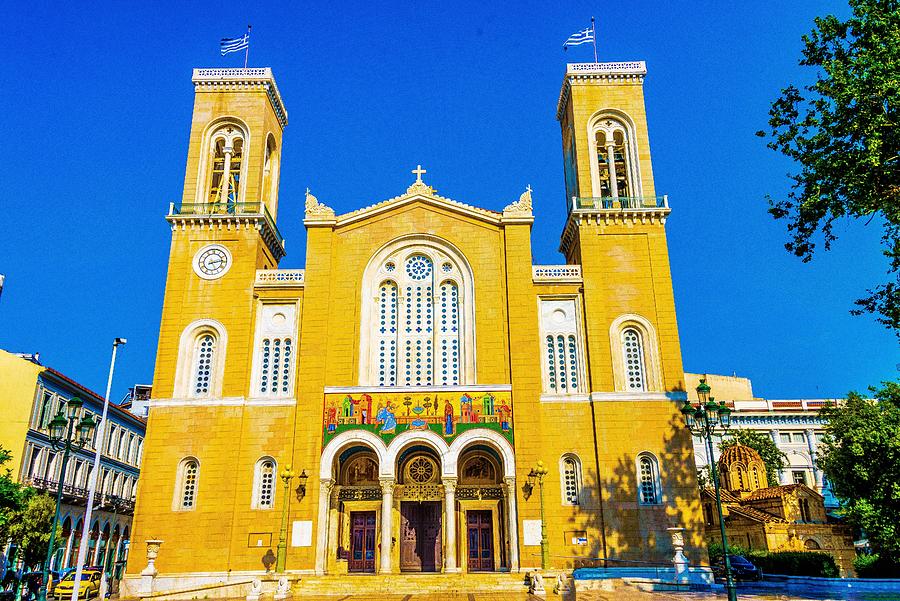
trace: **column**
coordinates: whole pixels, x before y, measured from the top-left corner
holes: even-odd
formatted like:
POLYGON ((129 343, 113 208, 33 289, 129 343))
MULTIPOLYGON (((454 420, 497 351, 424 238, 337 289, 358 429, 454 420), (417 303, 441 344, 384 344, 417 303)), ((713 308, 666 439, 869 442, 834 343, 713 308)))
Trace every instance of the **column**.
POLYGON ((75 532, 75 527, 74 523, 70 529, 70 533, 67 539, 62 564, 60 567, 63 568, 69 567, 69 565, 72 548, 75 532))
POLYGON ((510 554, 509 552, 510 572, 516 572, 519 570, 519 553, 518 530, 517 507, 517 496, 516 481, 515 477, 506 477, 504 480, 506 488, 509 538, 510 554))
POLYGON ((233 148, 229 145, 224 146, 224 156, 223 173, 219 191, 220 203, 227 203, 230 189, 230 179, 231 159, 233 148))
POLYGON ((447 573, 452 573, 460 571, 457 565, 457 533, 455 503, 455 490, 457 483, 457 478, 444 478, 442 481, 444 486, 445 504, 445 513, 444 526, 446 534, 446 548, 444 556, 444 571, 447 573))
POLYGON ((815 436, 815 430, 811 428, 805 430, 809 452, 811 460, 814 483, 814 489, 821 494, 824 488, 823 475, 822 471, 817 466, 816 462, 817 458, 815 436))
POLYGON ((615 152, 615 144, 609 144, 606 146, 607 152, 607 161, 610 180, 610 189, 613 198, 618 198, 618 188, 614 154, 615 152))
POLYGON ((395 483, 392 479, 382 479, 380 482, 382 490, 381 533, 380 568, 378 573, 390 573, 392 569, 391 561, 392 557, 393 527, 392 529, 393 491, 395 483))
MULTIPOLYGON (((779 442, 780 432, 776 429, 771 429, 769 432, 774 444, 780 449, 779 442)), ((783 475, 780 471, 778 474, 779 482, 769 482, 769 486, 776 486, 782 484, 783 475)))
POLYGON ((102 532, 98 532, 98 534, 93 551, 92 558, 90 562, 91 565, 97 565, 100 548, 103 535, 102 532))
POLYGON ((316 574, 320 575, 325 574, 327 558, 328 526, 329 517, 330 493, 334 483, 334 479, 321 479, 319 489, 319 500, 317 518, 317 527, 316 574))

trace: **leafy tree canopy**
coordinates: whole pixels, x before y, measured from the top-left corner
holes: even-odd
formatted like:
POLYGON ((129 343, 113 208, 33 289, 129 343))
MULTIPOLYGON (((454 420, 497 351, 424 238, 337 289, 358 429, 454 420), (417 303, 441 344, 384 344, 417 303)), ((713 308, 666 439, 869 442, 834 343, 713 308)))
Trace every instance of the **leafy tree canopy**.
MULTIPOLYGON (((24 495, 24 503, 21 509, 14 514, 10 530, 10 538, 18 545, 26 566, 34 566, 39 565, 45 560, 49 544, 51 526, 55 511, 55 499, 47 494, 39 494, 33 489, 27 488, 24 495)), ((59 538, 59 528, 57 528, 57 542, 59 538)))
POLYGON ((866 398, 856 393, 850 393, 843 404, 823 408, 820 413, 827 423, 818 463, 831 483, 833 491, 840 500, 850 522, 865 531, 872 547, 884 559, 900 565, 900 382, 885 382, 880 389, 871 388, 872 398, 866 398))
POLYGON ((738 444, 747 446, 757 451, 760 455, 765 465, 767 478, 770 487, 779 485, 778 473, 785 468, 787 457, 777 446, 768 434, 748 429, 729 430, 728 437, 723 440, 719 447, 721 451, 738 444))
POLYGON ((814 70, 815 82, 805 86, 788 85, 770 107, 770 132, 758 131, 757 136, 769 136, 768 146, 797 162, 800 171, 789 176, 793 181, 792 190, 781 200, 769 198, 769 213, 776 219, 787 219, 790 240, 784 247, 807 263, 811 259, 819 237, 827 251, 835 239, 834 222, 843 217, 874 219, 883 226, 883 253, 888 259, 888 281, 868 289, 867 296, 856 301, 853 314, 874 313, 878 322, 900 335, 900 126, 900 0, 849 0, 853 15, 845 22, 832 15, 815 19, 815 28, 803 38, 804 46, 799 64, 814 70))
POLYGON ((14 515, 22 506, 23 498, 22 487, 12 478, 11 471, 6 465, 12 458, 12 453, 0 445, 0 544, 8 539, 9 533, 9 528, 14 515))

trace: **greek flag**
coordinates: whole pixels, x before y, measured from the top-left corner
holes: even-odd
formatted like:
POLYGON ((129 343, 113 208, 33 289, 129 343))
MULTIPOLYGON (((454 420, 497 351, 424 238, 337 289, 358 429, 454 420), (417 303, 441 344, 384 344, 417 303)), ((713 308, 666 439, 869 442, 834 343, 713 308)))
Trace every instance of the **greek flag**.
POLYGON ((593 25, 591 27, 573 34, 565 41, 563 48, 565 52, 568 46, 574 46, 592 42, 594 41, 594 30, 593 25))
POLYGON ((222 38, 220 41, 220 47, 221 55, 223 56, 229 53, 236 52, 249 48, 249 37, 250 33, 249 32, 238 38, 222 38))

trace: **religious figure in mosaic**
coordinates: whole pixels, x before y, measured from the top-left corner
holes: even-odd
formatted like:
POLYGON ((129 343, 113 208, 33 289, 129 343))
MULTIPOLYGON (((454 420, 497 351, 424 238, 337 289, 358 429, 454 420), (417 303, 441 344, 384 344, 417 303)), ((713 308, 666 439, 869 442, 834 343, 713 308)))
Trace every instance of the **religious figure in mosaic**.
POLYGON ((326 428, 328 433, 332 434, 336 431, 337 423, 337 406, 333 404, 328 407, 326 414, 326 428))
POLYGON ((381 425, 379 432, 381 435, 395 433, 397 425, 397 420, 392 407, 389 401, 386 406, 380 407, 376 416, 377 420, 381 425))
POLYGON ((454 429, 453 416, 454 412, 453 407, 449 399, 445 400, 443 432, 445 436, 452 436, 454 433, 454 429))

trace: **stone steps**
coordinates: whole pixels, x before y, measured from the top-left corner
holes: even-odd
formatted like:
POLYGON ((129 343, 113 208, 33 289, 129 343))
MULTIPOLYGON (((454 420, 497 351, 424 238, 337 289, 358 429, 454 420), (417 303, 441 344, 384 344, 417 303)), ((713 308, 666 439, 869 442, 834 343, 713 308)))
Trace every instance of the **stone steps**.
POLYGON ((295 593, 325 595, 396 594, 457 593, 484 592, 527 592, 524 574, 508 573, 450 574, 425 574, 407 573, 386 575, 372 574, 320 576, 305 575, 294 587, 295 593))

